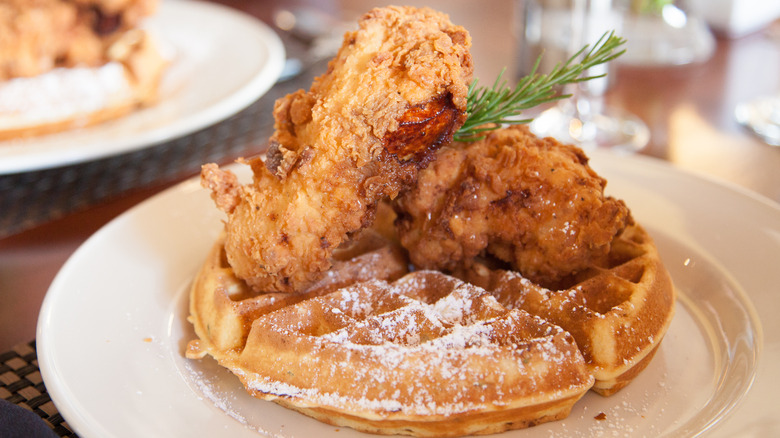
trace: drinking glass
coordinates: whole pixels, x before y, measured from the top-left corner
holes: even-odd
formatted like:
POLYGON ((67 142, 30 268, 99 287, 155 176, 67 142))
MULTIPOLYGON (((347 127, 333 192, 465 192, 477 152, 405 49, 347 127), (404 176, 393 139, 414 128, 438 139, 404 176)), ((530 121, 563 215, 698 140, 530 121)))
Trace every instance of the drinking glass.
MULTIPOLYGON (((543 55, 538 72, 547 73, 558 63, 564 62, 587 44, 591 47, 606 33, 613 30, 620 36, 623 15, 614 6, 612 0, 524 0, 519 5, 520 40, 519 69, 520 74, 527 73, 538 56, 543 55)), ((603 96, 611 78, 609 64, 602 64, 583 73, 587 76, 608 74, 604 77, 565 86, 562 92, 571 96, 539 114, 529 126, 536 135, 551 136, 562 142, 574 143, 585 149, 600 147, 626 152, 632 152, 642 149, 649 142, 649 131, 645 123, 634 115, 619 109, 605 106, 603 96)))
POLYGON ((696 3, 690 0, 619 0, 621 8, 624 12, 624 30, 622 36, 627 39, 626 52, 620 59, 619 63, 642 66, 684 65, 708 60, 714 52, 716 44, 715 39, 708 25, 696 10, 696 3))

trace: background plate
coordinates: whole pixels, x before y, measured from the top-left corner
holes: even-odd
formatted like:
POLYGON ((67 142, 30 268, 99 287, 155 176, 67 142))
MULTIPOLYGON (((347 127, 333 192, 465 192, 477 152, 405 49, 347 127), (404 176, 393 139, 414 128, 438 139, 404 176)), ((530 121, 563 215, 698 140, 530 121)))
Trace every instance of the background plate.
POLYGON ((34 170, 76 163, 148 147, 188 134, 222 120, 240 111, 258 99, 276 82, 284 64, 284 50, 280 39, 269 27, 253 17, 220 5, 196 1, 165 0, 160 3, 157 14, 143 24, 162 42, 165 50, 171 52, 172 61, 163 78, 160 88, 160 102, 154 106, 140 110, 118 119, 86 128, 32 138, 0 142, 0 174, 34 170))

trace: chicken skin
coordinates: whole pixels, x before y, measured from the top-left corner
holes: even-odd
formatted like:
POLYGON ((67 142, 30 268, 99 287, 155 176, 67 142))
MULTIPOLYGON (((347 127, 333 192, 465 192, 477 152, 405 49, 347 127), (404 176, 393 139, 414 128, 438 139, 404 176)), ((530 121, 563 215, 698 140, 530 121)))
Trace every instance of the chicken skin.
POLYGON ((597 175, 588 165, 588 159, 579 148, 562 144, 551 138, 537 138, 521 125, 490 132, 485 139, 469 144, 454 143, 439 150, 435 161, 419 174, 417 186, 401 195, 394 204, 398 217, 396 224, 402 245, 409 250, 411 261, 420 268, 452 271, 468 267, 476 257, 490 257, 508 264, 534 282, 551 287, 563 279, 595 264, 609 252, 611 240, 633 220, 624 202, 603 195, 606 180, 597 175))
POLYGON ((388 7, 371 10, 360 19, 358 29, 345 35, 343 45, 322 76, 316 78, 309 91, 300 90, 277 101, 274 108, 275 128, 266 160, 255 158, 245 161, 253 170, 253 181, 242 186, 233 174, 209 163, 202 168, 202 183, 209 188, 218 207, 227 213, 225 248, 228 260, 236 275, 258 291, 291 292, 302 289, 318 279, 330 266, 333 251, 373 221, 378 202, 396 196, 415 182, 419 170, 429 162, 438 146, 450 142, 453 134, 465 121, 468 87, 472 78, 472 60, 469 52, 470 36, 462 27, 451 24, 447 16, 426 8, 388 7))

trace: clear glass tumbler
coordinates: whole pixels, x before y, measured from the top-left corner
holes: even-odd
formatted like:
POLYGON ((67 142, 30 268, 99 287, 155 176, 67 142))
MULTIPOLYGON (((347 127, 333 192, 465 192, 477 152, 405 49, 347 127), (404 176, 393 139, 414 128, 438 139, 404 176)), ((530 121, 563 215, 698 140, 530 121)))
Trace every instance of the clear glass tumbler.
MULTIPOLYGON (((548 73, 556 64, 564 62, 587 44, 592 47, 605 33, 613 30, 620 36, 624 16, 611 0, 525 0, 518 3, 519 43, 519 74, 527 74, 538 56, 542 56, 539 73, 548 73)), ((563 142, 574 143, 585 149, 600 147, 625 152, 633 152, 642 149, 649 142, 649 130, 642 120, 630 113, 605 106, 603 96, 613 75, 610 64, 597 66, 583 74, 590 76, 607 73, 605 77, 566 86, 561 92, 572 95, 535 117, 530 127, 533 132, 542 136, 551 136, 563 142)))

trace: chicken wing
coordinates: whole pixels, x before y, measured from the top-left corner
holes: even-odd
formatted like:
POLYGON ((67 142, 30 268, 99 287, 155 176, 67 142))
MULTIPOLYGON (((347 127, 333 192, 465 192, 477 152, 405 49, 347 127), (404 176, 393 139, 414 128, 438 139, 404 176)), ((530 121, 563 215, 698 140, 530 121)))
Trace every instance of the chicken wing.
POLYGON ((420 268, 452 270, 468 266, 475 257, 490 256, 505 262, 531 280, 544 285, 552 285, 564 278, 596 263, 607 254, 614 236, 632 222, 629 210, 622 201, 603 196, 606 181, 591 169, 584 153, 578 148, 560 143, 551 138, 538 139, 524 127, 516 126, 491 132, 485 139, 471 144, 454 143, 439 150, 433 164, 419 174, 417 186, 396 199, 394 206, 399 217, 396 222, 402 245, 409 250, 411 261, 420 268))
POLYGON ((361 18, 358 29, 345 35, 343 45, 323 76, 317 77, 309 91, 300 90, 277 101, 274 110, 275 128, 266 161, 259 158, 247 160, 253 171, 253 182, 240 185, 234 176, 212 164, 203 167, 202 183, 210 188, 217 206, 227 213, 225 250, 234 272, 256 290, 289 292, 299 290, 314 281, 330 266, 332 251, 373 221, 378 201, 396 196, 415 181, 419 170, 426 165, 438 145, 448 143, 465 118, 468 88, 472 74, 469 34, 461 27, 451 24, 447 16, 426 8, 389 7, 372 10, 361 18))

